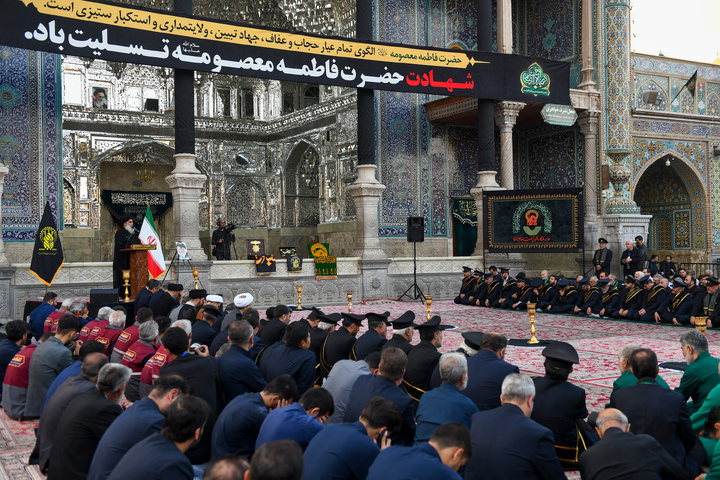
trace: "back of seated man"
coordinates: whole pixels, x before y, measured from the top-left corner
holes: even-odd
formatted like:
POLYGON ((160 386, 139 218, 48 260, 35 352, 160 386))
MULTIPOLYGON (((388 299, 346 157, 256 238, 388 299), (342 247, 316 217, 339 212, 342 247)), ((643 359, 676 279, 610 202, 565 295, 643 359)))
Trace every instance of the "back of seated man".
POLYGON ((253 328, 247 320, 243 319, 231 323, 228 329, 228 337, 230 341, 230 347, 218 360, 218 366, 223 393, 225 398, 228 402, 239 395, 250 392, 259 392, 265 387, 266 381, 251 356, 250 352, 254 341, 253 328))
POLYGON ((700 468, 704 461, 705 454, 700 445, 696 448, 697 439, 693 431, 685 400, 678 392, 662 388, 657 382, 658 367, 657 356, 651 349, 644 348, 634 351, 630 361, 632 373, 638 378, 638 383, 615 391, 611 395, 610 400, 611 406, 623 412, 629 420, 631 433, 640 434, 648 434, 655 438, 673 458, 695 475, 700 474, 700 468))
POLYGON ((295 441, 304 450, 315 435, 324 428, 324 423, 334 410, 334 402, 329 392, 321 387, 315 387, 304 393, 298 402, 271 411, 262 424, 256 442, 256 450, 264 444, 286 439, 295 441))
POLYGON ((151 435, 135 445, 125 454, 109 476, 107 480, 125 480, 132 479, 155 480, 190 480, 194 478, 193 466, 185 455, 192 444, 198 442, 203 432, 210 413, 210 406, 200 397, 182 395, 167 408, 167 415, 161 431, 151 435))
POLYGON ((267 416, 270 410, 290 404, 299 398, 297 386, 289 375, 283 375, 270 382, 260 393, 247 393, 234 398, 223 410, 219 416, 212 432, 212 455, 233 454, 251 456, 255 450, 256 439, 262 424, 267 416))
POLYGON ((203 475, 203 480, 244 480, 247 471, 249 474, 250 464, 246 459, 237 455, 228 454, 214 457, 208 464, 203 475))
POLYGON ((504 359, 507 343, 507 338, 499 333, 491 332, 484 334, 478 353, 468 359, 468 386, 461 392, 472 400, 480 411, 495 408, 501 405, 500 396, 502 382, 509 373, 519 373, 518 367, 508 363, 504 359))
POLYGON ((597 430, 601 439, 588 450, 582 453, 579 459, 582 478, 588 480, 608 480, 620 478, 642 478, 648 480, 660 480, 664 478, 673 478, 678 479, 687 478, 687 472, 652 436, 643 434, 637 435, 629 432, 628 418, 618 409, 609 408, 601 411, 597 419, 597 430))
POLYGON ((324 382, 323 387, 331 393, 333 397, 335 406, 334 412, 327 421, 325 425, 330 425, 343 422, 345 413, 355 381, 362 375, 377 375, 381 354, 380 352, 373 352, 363 360, 358 361, 348 360, 342 360, 336 363, 326 381, 324 382))
POLYGON ((256 451, 252 458, 250 465, 249 479, 256 480, 301 480, 303 475, 303 452, 296 442, 289 440, 282 440, 265 444, 256 451))
POLYGON ((699 331, 693 329, 683 334, 680 339, 681 348, 688 365, 684 372, 680 384, 676 389, 687 400, 692 398, 692 402, 688 403, 688 409, 691 414, 699 410, 705 399, 713 388, 720 383, 720 376, 718 372, 720 360, 711 356, 708 350, 708 342, 706 336, 699 331))
POLYGON ((370 466, 382 449, 389 447, 390 443, 389 433, 399 429, 402 421, 400 412, 392 401, 376 396, 365 407, 358 421, 353 423, 343 423, 329 426, 321 431, 312 439, 305 452, 304 478, 321 479, 365 479, 370 466))
POLYGON ((181 395, 187 395, 191 393, 189 383, 178 375, 165 375, 157 378, 149 395, 133 404, 116 419, 104 434, 97 447, 88 474, 88 480, 103 480, 107 478, 123 457, 132 447, 151 435, 160 431, 163 426, 168 409, 181 395))
MULTIPOLYGON (((16 354, 8 365, 2 387, 2 407, 6 415, 16 420, 22 419, 24 415, 29 381, 29 367, 32 356, 38 345, 34 344, 30 344, 22 349, 16 354)), ((56 335, 54 332, 49 332, 39 337, 38 344, 42 344, 46 339, 56 335)))
POLYGON ((437 428, 427 443, 422 443, 411 448, 401 447, 391 447, 381 452, 378 456, 368 472, 367 480, 383 480, 389 478, 424 478, 436 480, 457 480, 461 478, 456 472, 468 461, 472 454, 472 444, 469 430, 463 425, 456 423, 445 423, 437 428))

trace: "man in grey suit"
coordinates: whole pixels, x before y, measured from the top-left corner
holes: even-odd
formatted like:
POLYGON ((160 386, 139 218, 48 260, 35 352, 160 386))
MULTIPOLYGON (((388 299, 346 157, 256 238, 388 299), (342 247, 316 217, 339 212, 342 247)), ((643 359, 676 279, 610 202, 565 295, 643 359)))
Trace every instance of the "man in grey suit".
MULTIPOLYGON (((36 348, 30 362, 28 392, 24 418, 38 418, 41 413, 45 397, 50 386, 57 376, 61 372, 72 363, 73 353, 66 347, 74 341, 75 337, 82 328, 79 318, 72 315, 65 315, 59 319, 56 336, 49 339, 36 348)), ((78 355, 80 346, 83 342, 75 341, 74 355, 78 355)))

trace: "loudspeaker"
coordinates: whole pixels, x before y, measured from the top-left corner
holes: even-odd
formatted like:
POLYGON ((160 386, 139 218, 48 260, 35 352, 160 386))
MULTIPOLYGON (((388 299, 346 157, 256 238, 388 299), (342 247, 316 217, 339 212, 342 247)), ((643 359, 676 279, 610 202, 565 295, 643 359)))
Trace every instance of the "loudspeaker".
POLYGON ((408 217, 407 228, 407 242, 424 242, 424 217, 408 217))
POLYGON ((118 303, 118 289, 90 289, 90 303, 98 305, 113 304, 118 303))

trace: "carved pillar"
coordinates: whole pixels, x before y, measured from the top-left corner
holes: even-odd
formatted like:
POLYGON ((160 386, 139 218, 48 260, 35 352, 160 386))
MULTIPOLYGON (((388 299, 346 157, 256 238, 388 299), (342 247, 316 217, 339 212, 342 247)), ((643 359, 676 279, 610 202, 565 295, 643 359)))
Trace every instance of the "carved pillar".
MULTIPOLYGON (((9 266, 10 264, 5 254, 4 247, 4 243, 2 239, 2 207, 0 202, 0 267, 5 266, 9 266)), ((0 163, 0 199, 3 193, 5 176, 9 173, 9 168, 4 165, 0 163)), ((61 219, 58 220, 62 221, 61 219)))
POLYGON ((207 177, 198 170, 195 165, 196 154, 179 153, 174 155, 176 167, 166 179, 173 196, 173 211, 175 235, 176 241, 183 242, 187 245, 189 258, 193 261, 207 260, 207 256, 201 246, 199 235, 199 211, 198 206, 201 192, 207 177))
POLYGON ((640 214, 640 209, 632 199, 629 182, 632 174, 627 160, 631 153, 629 150, 609 150, 605 152, 612 160, 613 164, 610 168, 610 179, 614 189, 614 196, 606 201, 606 213, 610 215, 640 214))
POLYGON ((578 87, 585 90, 596 90, 596 83, 594 79, 593 31, 594 27, 593 16, 593 0, 583 0, 581 8, 582 13, 581 30, 582 81, 578 87))
POLYGON ((387 256, 380 246, 379 237, 378 207, 381 194, 387 188, 376 180, 377 165, 364 164, 357 167, 358 179, 346 189, 353 197, 356 209, 357 234, 353 256, 358 256, 365 260, 385 260, 387 256))
POLYGON ((513 42, 512 23, 512 0, 497 0, 497 19, 498 41, 498 53, 512 53, 513 42))
POLYGON ((585 210, 586 224, 590 221, 595 222, 598 213, 597 194, 597 127, 599 122, 600 112, 596 111, 586 111, 579 114, 578 123, 580 129, 584 136, 585 144, 585 175, 584 184, 585 210))
POLYGON ((501 101, 495 104, 495 123, 499 126, 500 132, 501 156, 501 187, 510 190, 514 189, 513 153, 512 134, 519 112, 524 108, 526 104, 522 102, 501 101))

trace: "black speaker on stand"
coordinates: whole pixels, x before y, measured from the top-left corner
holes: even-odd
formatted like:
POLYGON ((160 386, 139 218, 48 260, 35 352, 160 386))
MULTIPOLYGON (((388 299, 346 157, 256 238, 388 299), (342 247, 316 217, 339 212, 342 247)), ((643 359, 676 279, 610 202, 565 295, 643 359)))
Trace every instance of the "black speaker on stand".
POLYGON ((416 257, 416 246, 418 242, 424 242, 424 217, 408 217, 407 226, 407 241, 413 243, 413 284, 400 296, 398 300, 402 300, 402 298, 406 296, 411 300, 418 300, 425 301, 425 297, 422 291, 417 284, 417 278, 416 274, 417 270, 416 257), (412 290, 412 294, 408 293, 412 290))

